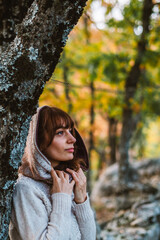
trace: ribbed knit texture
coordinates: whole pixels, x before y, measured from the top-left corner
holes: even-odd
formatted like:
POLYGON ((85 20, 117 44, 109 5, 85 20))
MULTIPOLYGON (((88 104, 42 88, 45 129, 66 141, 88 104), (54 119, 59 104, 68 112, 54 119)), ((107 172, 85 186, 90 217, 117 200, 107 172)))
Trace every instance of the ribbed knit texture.
POLYGON ((53 211, 57 213, 61 213, 68 217, 69 216, 70 218, 71 210, 71 196, 67 194, 63 193, 54 193, 52 196, 52 202, 54 202, 54 204, 52 208, 53 211), (65 202, 64 200, 65 197, 65 202))
POLYGON ((73 204, 74 206, 79 215, 78 219, 80 219, 78 220, 84 222, 88 220, 88 218, 92 217, 93 213, 94 212, 90 209, 92 208, 88 209, 89 202, 89 198, 87 198, 87 199, 84 203, 80 204, 76 204, 74 201, 73 204))
POLYGON ((55 193, 50 196, 50 185, 47 184, 41 181, 37 181, 31 178, 23 176, 21 175, 16 184, 14 193, 13 198, 13 203, 9 234, 11 240, 95 240, 96 238, 95 222, 92 209, 91 209, 88 195, 86 201, 81 204, 77 204, 73 201, 74 197, 64 193, 55 193))

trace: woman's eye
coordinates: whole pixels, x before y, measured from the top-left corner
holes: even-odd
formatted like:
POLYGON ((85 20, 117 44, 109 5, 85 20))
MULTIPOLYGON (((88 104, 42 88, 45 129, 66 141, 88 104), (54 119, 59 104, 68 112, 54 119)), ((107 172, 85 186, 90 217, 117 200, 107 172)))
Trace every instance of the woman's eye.
POLYGON ((62 135, 63 133, 63 131, 59 131, 58 130, 57 135, 62 135))

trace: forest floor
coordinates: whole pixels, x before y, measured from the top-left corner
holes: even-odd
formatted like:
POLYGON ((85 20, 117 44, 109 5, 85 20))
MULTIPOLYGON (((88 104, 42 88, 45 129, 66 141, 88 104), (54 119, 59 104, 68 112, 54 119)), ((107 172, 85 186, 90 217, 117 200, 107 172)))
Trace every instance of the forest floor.
POLYGON ((117 163, 111 166, 101 175, 99 179, 95 185, 91 195, 92 204, 95 210, 96 214, 98 229, 97 239, 104 240, 117 240, 121 239, 132 240, 160 240, 160 159, 148 159, 140 162, 136 162, 132 164, 134 168, 138 173, 136 181, 129 185, 128 190, 122 193, 117 194, 118 172, 118 168, 117 163))

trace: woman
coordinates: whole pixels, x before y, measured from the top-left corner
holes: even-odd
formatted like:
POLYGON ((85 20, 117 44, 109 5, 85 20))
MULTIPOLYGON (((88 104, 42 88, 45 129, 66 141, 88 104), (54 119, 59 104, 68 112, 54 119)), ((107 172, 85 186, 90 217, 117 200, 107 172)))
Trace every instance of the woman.
POLYGON ((15 188, 13 196, 13 204, 12 211, 9 234, 11 240, 68 240, 95 240, 96 236, 95 223, 93 213, 91 209, 88 196, 86 192, 86 178, 82 170, 88 170, 88 158, 86 149, 83 141, 77 130, 74 127, 74 122, 67 113, 57 108, 45 106, 38 109, 36 114, 32 118, 30 125, 29 133, 27 139, 25 151, 22 160, 22 164, 19 170, 19 176, 15 188))

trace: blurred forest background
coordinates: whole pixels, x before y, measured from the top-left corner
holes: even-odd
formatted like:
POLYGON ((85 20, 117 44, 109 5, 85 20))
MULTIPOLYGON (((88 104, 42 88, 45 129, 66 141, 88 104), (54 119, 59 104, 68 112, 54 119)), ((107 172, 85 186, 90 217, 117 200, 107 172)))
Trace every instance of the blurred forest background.
MULTIPOLYGON (((126 79, 134 63, 138 51, 137 46, 143 30, 141 20, 143 1, 99 1, 89 1, 84 13, 79 22, 69 36, 68 41, 55 72, 51 79, 47 83, 39 101, 40 106, 47 104, 59 107, 70 113, 74 119, 79 130, 82 134, 89 149, 91 167, 95 177, 99 170, 115 162, 119 157, 119 152, 118 148, 122 125, 122 112, 125 105, 124 99, 126 79)), ((138 118, 130 148, 130 157, 136 160, 141 160, 142 158, 159 157, 160 147, 160 45, 159 39, 160 29, 159 6, 155 5, 151 18, 147 40, 148 41, 144 56, 140 65, 140 76, 134 98, 130 98, 131 107, 134 115, 138 118)))
MULTIPOLYGON (((87 5, 85 11, 77 25, 71 33, 62 55, 59 63, 53 75, 46 85, 44 91, 39 100, 39 106, 47 105, 60 107, 69 113, 75 121, 76 125, 83 137, 88 149, 90 161, 90 172, 88 173, 89 185, 89 191, 92 192, 102 175, 108 176, 107 169, 111 169, 112 175, 119 164, 119 182, 124 184, 136 182, 141 184, 141 200, 148 199, 150 193, 159 199, 158 190, 159 186, 154 183, 149 191, 149 185, 145 185, 148 177, 144 180, 139 179, 134 171, 130 172, 129 163, 133 163, 134 169, 142 168, 142 162, 149 165, 144 165, 144 172, 149 167, 151 158, 154 165, 159 157, 160 147, 160 43, 159 39, 160 33, 160 1, 124 0, 90 0, 87 5), (148 186, 147 190, 143 191, 144 187, 148 186), (114 171, 112 166, 115 166, 114 171)), ((121 210, 118 214, 119 219, 122 215, 124 221, 127 208, 128 210, 138 200, 132 196, 132 202, 124 208, 131 189, 140 188, 138 184, 128 191, 121 186, 121 193, 125 194, 123 200, 123 207, 109 207, 113 199, 107 204, 105 196, 111 196, 111 186, 115 185, 111 180, 110 191, 104 186, 100 188, 107 192, 106 193, 100 205, 95 207, 97 216, 100 226, 104 232, 99 239, 120 239, 122 238, 104 238, 109 235, 107 226, 111 220, 115 230, 117 226, 113 224, 113 216, 115 220, 116 211, 121 210)), ((134 220, 139 219, 136 215, 135 219, 127 219, 127 227, 135 226, 141 230, 138 236, 142 235, 142 238, 136 238, 135 231, 133 238, 128 238, 127 235, 121 237, 124 239, 159 239, 160 234, 156 230, 152 232, 151 238, 145 238, 147 231, 144 226, 144 220, 142 225, 133 224, 134 220)), ((126 231, 123 226, 119 235, 123 235, 126 231)), ((152 177, 156 173, 152 171, 152 177)), ((104 185, 104 179, 100 181, 104 185)), ((113 179, 108 177, 108 181, 113 179)), ((157 164, 156 169, 160 168, 157 164)), ((133 235, 129 232, 130 237, 133 235)), ((155 208, 151 205, 151 209, 155 208)), ((118 176, 118 169, 116 173, 118 176)), ((116 194, 119 193, 117 189, 116 194)))

